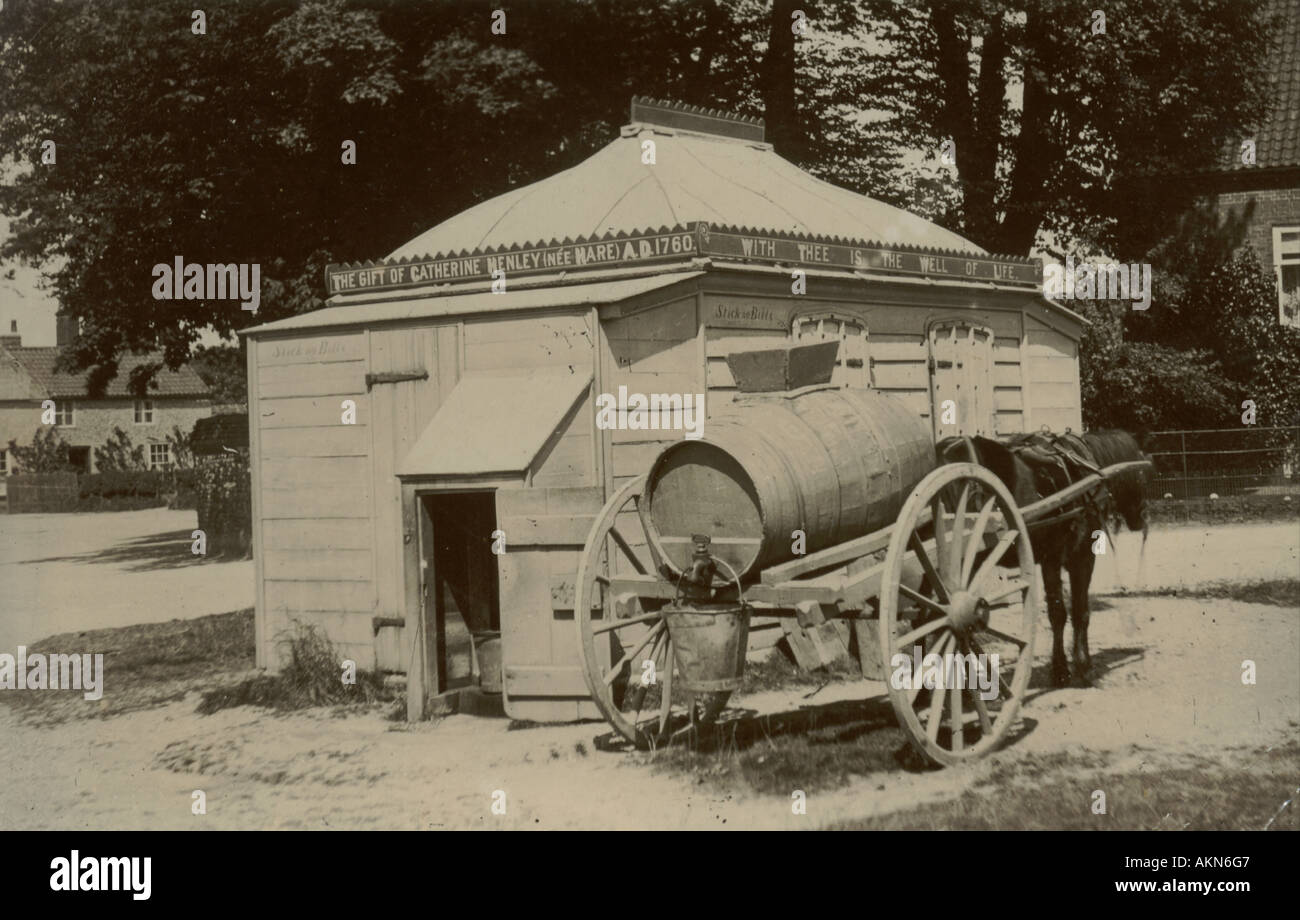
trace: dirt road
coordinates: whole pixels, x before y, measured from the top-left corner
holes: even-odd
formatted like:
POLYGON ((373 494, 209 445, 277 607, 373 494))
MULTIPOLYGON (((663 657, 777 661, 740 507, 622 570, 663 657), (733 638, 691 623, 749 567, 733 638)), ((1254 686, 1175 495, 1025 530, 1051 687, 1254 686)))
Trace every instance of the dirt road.
MULTIPOLYGON (((644 756, 598 750, 599 723, 521 728, 502 720, 457 716, 408 728, 374 713, 336 717, 323 710, 281 717, 248 707, 197 717, 194 696, 161 708, 43 728, 21 724, 10 707, 0 705, 0 828, 621 828, 813 827, 955 797, 1000 767, 1058 753, 1090 770, 1240 762, 1247 752, 1295 738, 1300 729, 1300 610, 1219 600, 1111 596, 1096 599, 1091 636, 1099 676, 1088 689, 1033 689, 1024 709, 1024 733, 1005 749, 971 767, 927 773, 890 765, 808 797, 808 815, 792 815, 789 795, 728 793, 644 756), (206 796, 206 815, 191 813, 196 789, 206 796), (1242 683, 1244 661, 1253 661, 1258 683, 1242 683), (505 815, 491 811, 496 791, 505 795, 505 815)), ((142 616, 138 600, 114 594, 134 583, 223 575, 221 589, 153 585, 147 601, 175 616, 217 602, 226 608, 243 564, 162 570, 140 579, 132 561, 98 562, 77 556, 77 546, 14 550, 7 533, 3 567, 7 598, 11 574, 47 554, 74 557, 39 563, 42 574, 17 590, 28 636, 81 622, 60 605, 103 596, 96 614, 128 620, 142 616), (37 617, 55 599, 53 619, 37 617), (106 582, 85 579, 103 572, 106 582)), ((1295 576, 1297 535, 1292 525, 1246 526, 1167 535, 1154 531, 1144 557, 1144 585, 1168 584, 1173 572, 1194 572, 1198 578, 1295 576)), ((739 705, 774 714, 884 694, 883 684, 853 683, 828 687, 809 701, 803 689, 735 700, 739 705)), ((1129 588, 1139 587, 1125 567, 1136 558, 1121 536, 1120 579, 1129 588)), ((1041 665, 1051 646, 1045 618, 1036 642, 1041 665)), ((94 557, 94 541, 88 533, 79 548, 94 557)))
MULTIPOLYGON (((870 773, 831 791, 809 795, 807 816, 792 815, 789 795, 723 795, 679 772, 657 770, 641 756, 596 750, 604 725, 584 724, 514 729, 507 721, 458 716, 409 728, 373 714, 336 718, 323 711, 281 717, 246 708, 195 717, 193 698, 150 711, 44 729, 18 724, 10 708, 0 706, 0 776, 0 828, 540 828, 813 827, 955 796, 1002 765, 1043 753, 1084 754, 1090 766, 1230 762, 1245 750, 1294 738, 1300 725, 1300 614, 1279 607, 1173 598, 1113 598, 1095 613, 1092 634, 1101 675, 1092 689, 1035 690, 1024 708, 1026 733, 1007 748, 972 767, 930 773, 891 769, 870 773), (1255 661, 1258 684, 1241 683, 1244 659, 1255 661), (191 814, 193 791, 205 793, 207 814, 191 814), (506 815, 491 812, 494 791, 505 793, 506 815)), ((785 712, 884 692, 879 683, 832 686, 809 703, 800 692, 737 700, 760 711, 785 712)), ((1050 648, 1040 632, 1039 655, 1050 648)))
POLYGON ((253 605, 253 562, 208 561, 191 553, 191 535, 197 525, 195 511, 151 510, 87 514, 0 515, 0 652, 59 633, 194 617, 244 608, 253 605))

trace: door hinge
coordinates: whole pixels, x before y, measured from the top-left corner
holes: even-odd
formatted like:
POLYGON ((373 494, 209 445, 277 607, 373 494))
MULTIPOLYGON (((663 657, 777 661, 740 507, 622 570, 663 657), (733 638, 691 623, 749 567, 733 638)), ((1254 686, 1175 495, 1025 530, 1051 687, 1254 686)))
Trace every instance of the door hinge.
POLYGON ((375 384, 387 384, 418 380, 427 380, 429 375, 426 369, 421 371, 369 373, 365 374, 365 381, 368 393, 375 384))

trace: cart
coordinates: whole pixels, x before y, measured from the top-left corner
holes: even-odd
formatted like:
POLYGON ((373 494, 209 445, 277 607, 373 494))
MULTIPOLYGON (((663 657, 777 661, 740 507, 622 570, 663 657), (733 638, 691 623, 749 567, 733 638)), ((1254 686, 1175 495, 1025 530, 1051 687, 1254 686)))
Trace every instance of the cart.
MULTIPOLYGON (((1030 679, 1040 601, 1030 537, 1031 528, 1071 514, 1071 506, 1111 476, 1148 465, 1137 461, 1112 465, 1028 506, 1019 507, 1005 485, 987 468, 969 462, 939 465, 912 489, 893 524, 860 537, 771 566, 745 580, 720 570, 683 605, 683 580, 689 576, 678 552, 674 562, 643 504, 644 475, 621 486, 603 507, 588 535, 576 574, 575 619, 583 669, 593 701, 617 734, 642 748, 667 742, 696 723, 716 717, 742 670, 750 618, 795 618, 801 627, 817 628, 836 620, 849 621, 864 671, 883 676, 901 727, 919 752, 941 766, 979 758, 1002 743, 1014 725, 1030 679), (691 617, 746 621, 740 628, 692 632, 677 621, 691 617), (708 665, 720 666, 711 680, 708 665)), ((708 535, 697 535, 696 560, 708 555, 708 535)))

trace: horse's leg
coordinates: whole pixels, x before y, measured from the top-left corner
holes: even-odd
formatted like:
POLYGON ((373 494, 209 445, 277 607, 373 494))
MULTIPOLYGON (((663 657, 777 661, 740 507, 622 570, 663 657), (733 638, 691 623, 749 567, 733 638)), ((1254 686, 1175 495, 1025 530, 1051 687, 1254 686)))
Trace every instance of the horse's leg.
POLYGON ((1052 668, 1052 681, 1057 686, 1066 686, 1069 681, 1069 670, 1063 644, 1063 638, 1067 615, 1063 595, 1061 572, 1061 561, 1056 553, 1047 553, 1041 562, 1049 618, 1053 635, 1052 668))
POLYGON ((1085 541, 1071 556, 1068 567, 1071 595, 1070 609, 1073 640, 1073 665, 1075 678, 1083 685, 1088 685, 1088 675, 1091 665, 1091 660, 1088 639, 1088 628, 1090 617, 1088 594, 1091 579, 1095 565, 1095 557, 1089 543, 1085 541))

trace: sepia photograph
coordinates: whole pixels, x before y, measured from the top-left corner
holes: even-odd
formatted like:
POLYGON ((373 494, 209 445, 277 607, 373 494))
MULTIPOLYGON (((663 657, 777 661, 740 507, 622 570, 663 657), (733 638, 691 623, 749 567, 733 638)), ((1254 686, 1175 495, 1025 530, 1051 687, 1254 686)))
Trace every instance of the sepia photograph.
MULTIPOLYGON (((1007 832, 1296 831, 1300 789, 1300 0, 0 0, 0 776, 0 830, 53 832, 26 887, 148 900, 164 874, 146 856, 191 845, 181 831, 881 831, 880 848, 919 831, 1007 832)), ((1252 834, 1221 845, 1126 842, 1086 870, 1096 892, 1248 893, 1252 834)))

